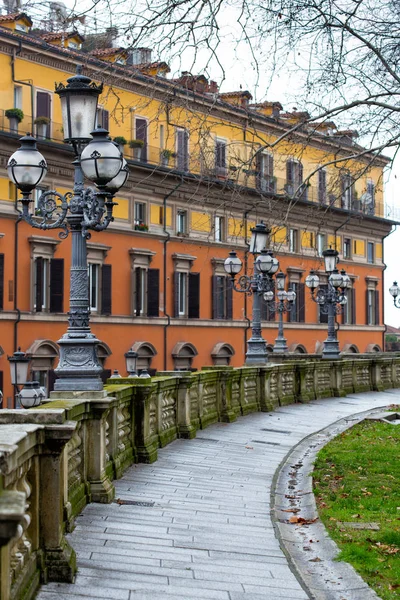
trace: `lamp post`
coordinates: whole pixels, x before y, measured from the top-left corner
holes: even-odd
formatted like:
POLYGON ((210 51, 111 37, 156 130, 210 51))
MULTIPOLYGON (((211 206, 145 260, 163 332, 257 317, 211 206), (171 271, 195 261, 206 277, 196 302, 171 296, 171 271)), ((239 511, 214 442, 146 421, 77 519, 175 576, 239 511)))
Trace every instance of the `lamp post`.
POLYGON ((328 315, 328 336, 324 343, 324 348, 322 354, 322 358, 331 359, 335 359, 339 358, 339 344, 335 325, 336 315, 340 313, 343 306, 347 303, 346 290, 350 283, 350 278, 343 269, 340 273, 337 269, 338 253, 335 249, 330 248, 323 251, 323 255, 325 263, 325 270, 328 276, 328 281, 326 289, 317 289, 320 285, 319 277, 312 269, 304 282, 311 289, 311 299, 319 305, 321 313, 328 315))
POLYGON ((400 289, 398 284, 395 280, 392 285, 389 289, 389 293, 392 295, 395 307, 400 308, 400 300, 399 295, 400 289))
POLYGON ((75 173, 73 191, 63 195, 55 191, 47 191, 41 194, 34 214, 28 210, 32 201, 31 192, 41 182, 47 171, 46 161, 36 147, 36 140, 29 135, 21 138, 21 146, 10 158, 7 165, 9 177, 22 193, 20 201, 22 205, 21 217, 33 227, 45 230, 61 228, 60 238, 65 239, 71 232, 72 238, 72 257, 70 275, 70 309, 68 315, 69 328, 58 342, 60 349, 60 361, 55 371, 58 376, 55 385, 55 391, 101 391, 103 386, 100 376, 103 369, 98 359, 96 350, 99 340, 91 332, 89 324, 90 311, 88 293, 87 241, 90 237, 89 230, 100 231, 105 230, 113 219, 113 196, 128 178, 128 168, 116 144, 111 141, 106 130, 99 127, 94 129, 98 97, 102 90, 102 85, 98 86, 87 77, 81 74, 81 67, 77 67, 77 74, 67 80, 67 85, 60 84, 56 85, 56 94, 60 96, 65 142, 73 146, 75 157, 73 164, 75 173), (96 188, 84 188, 84 176, 94 183, 96 188))
POLYGON ((35 406, 39 406, 46 395, 45 389, 41 387, 37 381, 27 381, 28 370, 30 359, 30 357, 18 348, 18 351, 14 352, 13 355, 8 357, 10 365, 11 382, 14 387, 15 393, 15 398, 23 408, 31 408, 35 406), (23 389, 19 390, 22 385, 23 389))
POLYGON ((278 272, 275 277, 276 285, 276 300, 273 291, 264 292, 264 299, 267 303, 269 308, 275 312, 278 312, 278 334, 273 349, 273 353, 278 354, 286 353, 288 350, 287 341, 284 336, 283 327, 283 314, 292 310, 293 304, 296 298, 296 293, 291 289, 285 290, 285 285, 286 275, 282 272, 278 272))
POLYGON ((137 363, 138 353, 130 349, 129 351, 125 353, 126 365, 126 369, 128 373, 128 377, 138 377, 137 368, 137 363))
POLYGON ((279 268, 279 261, 266 248, 270 232, 262 221, 252 229, 252 233, 249 250, 255 258, 252 276, 243 275, 239 277, 237 286, 235 283, 235 277, 240 273, 242 266, 242 262, 235 251, 231 251, 224 263, 225 271, 230 275, 233 289, 238 292, 253 295, 252 330, 252 334, 247 343, 247 350, 245 363, 249 365, 258 364, 265 364, 268 360, 268 354, 265 340, 263 339, 261 331, 261 296, 267 292, 272 291, 274 286, 272 277, 279 268))

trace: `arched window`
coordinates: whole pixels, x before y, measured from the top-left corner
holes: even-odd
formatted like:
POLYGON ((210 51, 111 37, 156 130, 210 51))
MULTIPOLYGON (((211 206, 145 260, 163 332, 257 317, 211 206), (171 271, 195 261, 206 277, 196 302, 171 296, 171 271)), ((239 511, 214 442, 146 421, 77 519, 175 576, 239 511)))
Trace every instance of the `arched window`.
POLYGON ((153 344, 149 342, 143 341, 137 341, 132 345, 131 350, 135 351, 138 355, 137 362, 137 369, 138 373, 145 369, 152 375, 156 374, 155 373, 155 369, 151 369, 151 365, 153 357, 157 355, 157 351, 153 344))
POLYGON ((48 395, 54 388, 55 375, 54 374, 54 369, 56 365, 59 354, 59 349, 57 344, 50 340, 44 339, 46 340, 35 340, 27 350, 27 354, 31 356, 31 360, 30 367, 32 380, 38 381, 40 385, 46 389, 48 395))
POLYGON ((213 361, 213 365, 218 366, 228 366, 230 363, 232 357, 235 353, 234 347, 227 343, 217 343, 214 347, 211 352, 211 356, 213 361))

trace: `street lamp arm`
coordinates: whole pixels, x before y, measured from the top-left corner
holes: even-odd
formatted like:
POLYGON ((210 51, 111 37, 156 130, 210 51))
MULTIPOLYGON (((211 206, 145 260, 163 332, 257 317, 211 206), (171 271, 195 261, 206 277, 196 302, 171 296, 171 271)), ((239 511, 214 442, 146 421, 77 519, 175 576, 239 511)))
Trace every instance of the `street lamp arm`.
POLYGON ((29 193, 24 193, 21 200, 22 206, 22 211, 18 210, 23 219, 33 227, 44 230, 61 228, 65 231, 60 236, 64 238, 68 236, 68 229, 65 221, 69 207, 68 198, 73 195, 69 191, 65 196, 54 190, 50 190, 42 193, 38 200, 38 203, 34 213, 29 213, 29 205, 32 201, 31 197, 29 193))
POLYGON ((232 287, 236 292, 243 293, 250 295, 252 294, 252 278, 246 275, 241 275, 238 280, 238 284, 236 284, 235 279, 234 277, 231 277, 231 281, 232 287))

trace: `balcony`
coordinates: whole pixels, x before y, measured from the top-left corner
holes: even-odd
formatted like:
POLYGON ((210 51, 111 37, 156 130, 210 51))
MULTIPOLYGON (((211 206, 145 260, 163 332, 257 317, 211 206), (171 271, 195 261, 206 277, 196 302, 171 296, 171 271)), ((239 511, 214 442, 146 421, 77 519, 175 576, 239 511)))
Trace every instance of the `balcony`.
POLYGON ((30 132, 33 135, 39 140, 47 140, 59 143, 62 143, 64 139, 62 124, 51 121, 43 127, 34 123, 35 119, 36 118, 29 115, 25 115, 22 121, 13 127, 12 121, 5 116, 5 110, 1 109, 0 112, 0 131, 14 134, 20 137, 30 132))

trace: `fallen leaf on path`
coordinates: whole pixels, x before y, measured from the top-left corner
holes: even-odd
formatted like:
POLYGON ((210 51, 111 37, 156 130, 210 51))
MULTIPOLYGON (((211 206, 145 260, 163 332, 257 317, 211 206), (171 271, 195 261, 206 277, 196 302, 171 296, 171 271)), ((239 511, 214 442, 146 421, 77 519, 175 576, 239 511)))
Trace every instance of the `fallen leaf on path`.
POLYGON ((307 524, 311 524, 315 522, 318 518, 319 517, 317 517, 313 519, 306 519, 302 517, 294 516, 293 516, 289 518, 289 523, 302 525, 307 524))

